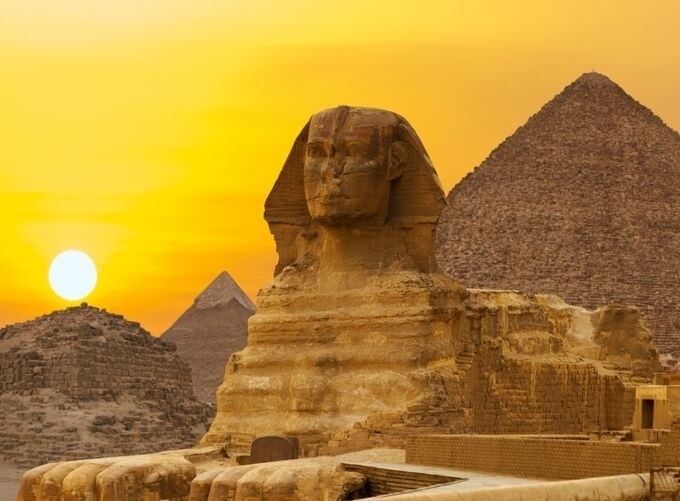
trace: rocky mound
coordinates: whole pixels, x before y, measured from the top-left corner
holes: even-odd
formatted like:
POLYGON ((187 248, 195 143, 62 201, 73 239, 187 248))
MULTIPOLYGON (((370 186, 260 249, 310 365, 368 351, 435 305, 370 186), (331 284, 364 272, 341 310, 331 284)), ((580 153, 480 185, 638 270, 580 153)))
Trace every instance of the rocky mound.
POLYGON ((680 298, 677 293, 680 275, 680 135, 605 76, 588 72, 572 83, 497 148, 450 192, 437 231, 437 255, 442 270, 470 287, 516 289, 557 294, 569 302, 591 308, 608 302, 638 305, 661 353, 680 355, 680 298))
POLYGON ((196 400, 192 392, 189 368, 175 352, 175 347, 153 337, 138 324, 102 310, 83 304, 0 329, 0 405, 3 421, 0 427, 0 456, 22 466, 32 466, 52 460, 145 452, 192 446, 205 430, 209 414, 208 406, 196 400))
POLYGON ((193 305, 162 335, 162 340, 176 344, 179 355, 191 366, 194 392, 199 399, 209 403, 214 403, 216 390, 223 380, 225 365, 231 354, 245 348, 247 340, 247 320, 255 311, 255 306, 227 272, 221 272, 194 301, 193 305))

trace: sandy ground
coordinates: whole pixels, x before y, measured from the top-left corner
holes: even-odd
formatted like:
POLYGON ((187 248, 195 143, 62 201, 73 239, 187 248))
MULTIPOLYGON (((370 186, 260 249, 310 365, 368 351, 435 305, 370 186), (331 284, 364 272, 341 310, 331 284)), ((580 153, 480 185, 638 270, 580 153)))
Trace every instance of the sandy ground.
POLYGON ((0 500, 5 501, 10 501, 15 499, 21 476, 24 470, 8 463, 0 462, 0 500))

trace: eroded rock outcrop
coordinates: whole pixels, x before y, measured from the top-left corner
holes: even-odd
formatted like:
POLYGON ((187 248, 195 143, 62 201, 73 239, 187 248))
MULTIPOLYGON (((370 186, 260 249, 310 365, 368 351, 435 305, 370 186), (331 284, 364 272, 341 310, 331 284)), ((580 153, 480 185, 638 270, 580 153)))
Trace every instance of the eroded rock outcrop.
POLYGON ((0 429, 0 455, 17 464, 31 467, 49 461, 152 451, 161 448, 178 448, 192 446, 205 430, 209 414, 208 406, 196 400, 191 390, 190 371, 177 355, 174 347, 153 337, 138 324, 100 309, 85 305, 54 312, 24 323, 11 325, 0 329, 0 407, 3 411, 0 429))

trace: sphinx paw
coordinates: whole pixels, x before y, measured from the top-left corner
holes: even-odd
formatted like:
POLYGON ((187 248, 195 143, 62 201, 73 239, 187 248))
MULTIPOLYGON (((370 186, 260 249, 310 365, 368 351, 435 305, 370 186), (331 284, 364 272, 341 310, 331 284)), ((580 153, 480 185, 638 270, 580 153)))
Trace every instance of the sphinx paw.
POLYGON ((195 468, 190 462, 179 456, 159 455, 144 455, 53 463, 34 468, 23 475, 16 501, 87 501, 91 500, 106 501, 128 501, 146 499, 165 499, 180 500, 187 499, 191 482, 196 473, 195 468))
POLYGON ((304 500, 341 499, 346 495, 362 490, 366 479, 358 473, 345 471, 338 461, 327 458, 316 458, 231 467, 220 470, 213 470, 198 475, 192 482, 189 501, 266 500, 276 500, 283 501, 304 500))

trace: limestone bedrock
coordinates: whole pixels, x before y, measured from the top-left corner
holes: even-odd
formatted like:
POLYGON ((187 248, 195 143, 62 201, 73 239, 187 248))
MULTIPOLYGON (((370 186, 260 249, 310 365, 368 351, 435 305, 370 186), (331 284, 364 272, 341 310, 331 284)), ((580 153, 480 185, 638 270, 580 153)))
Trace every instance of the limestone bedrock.
MULTIPOLYGON (((390 111, 342 106, 315 114, 299 135, 265 204, 265 218, 274 236, 279 257, 273 282, 258 294, 258 312, 249 319, 248 347, 230 357, 217 397, 217 416, 201 444, 224 447, 230 456, 245 452, 255 436, 277 434, 298 436, 305 461, 287 462, 283 470, 273 463, 201 472, 192 488, 195 499, 263 499, 271 483, 289 499, 299 499, 313 491, 320 497, 361 488, 362 479, 336 472, 336 467, 312 456, 399 444, 408 434, 435 430, 441 432, 483 432, 574 433, 602 429, 619 429, 632 422, 634 380, 648 378, 659 363, 649 336, 634 309, 588 311, 566 305, 560 298, 507 291, 469 291, 437 270, 433 241, 435 227, 445 201, 437 175, 421 142, 406 120, 390 111), (309 489, 310 471, 331 471, 316 491, 309 489), (225 488, 244 475, 256 484, 246 490, 225 488), (612 344, 624 330, 630 341, 612 344)), ((62 464, 27 473, 23 483, 42 486, 46 475, 59 479, 62 464)), ((142 477, 133 458, 113 462, 129 482, 142 477)), ((172 473, 184 463, 177 462, 154 471, 172 473)), ((124 494, 99 496, 102 501, 129 499, 124 494)), ((101 473, 86 487, 99 493, 101 473)), ((186 499, 187 488, 181 488, 172 499, 186 499)), ((20 494, 19 500, 52 498, 20 494)), ((22 493, 39 491, 22 484, 22 493)))

